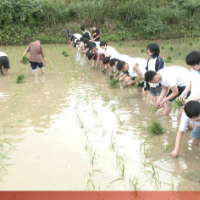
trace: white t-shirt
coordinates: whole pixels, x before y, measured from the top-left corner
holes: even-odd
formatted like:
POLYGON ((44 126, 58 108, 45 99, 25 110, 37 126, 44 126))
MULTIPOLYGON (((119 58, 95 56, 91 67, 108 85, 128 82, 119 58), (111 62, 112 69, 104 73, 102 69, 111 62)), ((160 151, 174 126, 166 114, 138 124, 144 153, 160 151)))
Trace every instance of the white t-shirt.
POLYGON ((200 97, 200 88, 199 90, 200 82, 200 75, 197 71, 193 70, 191 70, 190 80, 192 85, 191 88, 191 93, 189 97, 187 98, 189 99, 193 99, 197 97, 200 97))
POLYGON ((83 36, 80 34, 77 33, 73 34, 77 39, 79 39, 83 36))
POLYGON ((145 70, 147 64, 147 60, 142 58, 135 58, 131 57, 127 60, 129 61, 127 62, 129 66, 129 70, 128 71, 130 76, 134 77, 138 76, 138 75, 134 69, 133 69, 136 64, 138 64, 139 69, 141 72, 143 76, 146 72, 146 68, 145 70))
POLYGON ((187 116, 185 113, 186 112, 184 112, 181 118, 181 124, 180 122, 179 130, 184 131, 186 130, 190 120, 196 125, 194 126, 200 126, 200 122, 195 122, 197 121, 192 120, 188 117, 187 116))
POLYGON ((116 56, 116 58, 119 54, 113 47, 107 46, 107 48, 108 49, 104 50, 104 53, 105 57, 110 56, 112 57, 116 56))
POLYGON ((190 80, 190 75, 191 75, 189 71, 185 68, 180 66, 172 66, 159 70, 158 74, 159 73, 160 74, 162 79, 161 78, 160 83, 166 87, 170 87, 170 88, 176 85, 178 87, 182 87, 187 86, 190 80))
POLYGON ((5 53, 0 51, 0 57, 5 56, 7 56, 8 57, 6 53, 5 55, 5 53))
POLYGON ((103 50, 100 46, 100 42, 95 42, 96 44, 97 49, 98 48, 97 52, 99 53, 97 54, 104 54, 104 48, 103 50))
POLYGON ((85 29, 86 33, 87 31, 91 39, 91 35, 89 31, 87 29, 86 31, 85 29))

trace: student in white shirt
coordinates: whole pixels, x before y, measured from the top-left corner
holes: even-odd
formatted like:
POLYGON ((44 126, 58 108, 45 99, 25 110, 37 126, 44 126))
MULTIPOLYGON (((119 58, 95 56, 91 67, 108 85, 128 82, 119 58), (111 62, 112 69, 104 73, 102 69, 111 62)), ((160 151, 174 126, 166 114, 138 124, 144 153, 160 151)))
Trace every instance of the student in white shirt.
MULTIPOLYGON (((158 71, 159 72, 151 71, 151 70, 145 73, 145 80, 150 83, 161 83, 162 87, 162 91, 156 103, 156 106, 160 108, 164 106, 164 110, 162 114, 167 115, 170 113, 171 109, 171 104, 176 98, 180 96, 185 89, 189 82, 190 78, 190 72, 185 68, 178 66, 171 66, 166 68, 165 68, 158 71), (168 91, 169 87, 170 89, 168 93, 168 91)), ((186 99, 189 95, 188 93, 186 99)), ((181 111, 179 112, 182 112, 182 108, 181 111)))
MULTIPOLYGON (((130 57, 126 62, 122 61, 119 61, 117 65, 117 69, 118 71, 127 72, 128 70, 129 79, 125 81, 129 86, 134 84, 135 83, 139 80, 138 87, 138 94, 141 95, 142 93, 142 89, 144 86, 144 75, 146 71, 146 66, 147 60, 142 58, 134 58, 130 57), (140 81, 139 79, 140 76, 140 81)), ((146 88, 144 88, 146 94, 148 98, 149 95, 149 90, 148 92, 146 88)))
POLYGON ((177 134, 175 146, 175 148, 173 152, 171 152, 171 156, 173 157, 177 157, 180 150, 180 146, 182 139, 184 133, 187 128, 188 125, 190 120, 195 124, 195 128, 194 129, 191 133, 193 144, 195 144, 199 145, 200 143, 200 103, 197 101, 190 101, 185 105, 184 109, 185 113, 183 113, 181 120, 181 122, 178 133, 177 134))
MULTIPOLYGON (((112 57, 118 56, 119 54, 114 48, 107 45, 107 42, 103 41, 100 42, 100 46, 103 50, 104 48, 104 54, 105 56, 103 60, 103 63, 108 61, 109 63, 109 59, 112 57)), ((112 71, 111 66, 110 68, 109 64, 104 64, 106 70, 108 65, 109 66, 109 70, 112 71)))
MULTIPOLYGON (((4 70, 6 75, 10 75, 9 74, 8 70, 10 69, 9 59, 7 55, 8 54, 4 54, 6 53, 0 51, 0 71, 2 70, 4 70)), ((0 76, 1 76, 1 72, 0 72, 0 76)))

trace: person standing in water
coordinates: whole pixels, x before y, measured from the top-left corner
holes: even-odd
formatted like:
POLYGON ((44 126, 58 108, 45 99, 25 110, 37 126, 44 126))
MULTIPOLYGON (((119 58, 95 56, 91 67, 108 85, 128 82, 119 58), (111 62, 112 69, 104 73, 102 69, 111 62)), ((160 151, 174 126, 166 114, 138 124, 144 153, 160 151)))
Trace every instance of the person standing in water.
POLYGON ((45 73, 44 67, 46 66, 46 58, 45 53, 40 43, 40 40, 38 39, 36 39, 35 42, 30 43, 26 49, 23 55, 24 56, 29 52, 30 52, 30 56, 29 61, 31 65, 32 70, 34 73, 35 77, 39 76, 38 75, 37 71, 37 67, 39 67, 41 70, 42 75, 46 74, 45 73), (42 59, 43 58, 44 63, 43 65, 42 59))
MULTIPOLYGON (((8 69, 10 69, 9 59, 7 55, 8 54, 4 54, 6 53, 0 51, 0 71, 2 70, 5 70, 5 74, 8 75, 9 75, 8 69)), ((1 76, 1 72, 0 72, 0 76, 1 76)))

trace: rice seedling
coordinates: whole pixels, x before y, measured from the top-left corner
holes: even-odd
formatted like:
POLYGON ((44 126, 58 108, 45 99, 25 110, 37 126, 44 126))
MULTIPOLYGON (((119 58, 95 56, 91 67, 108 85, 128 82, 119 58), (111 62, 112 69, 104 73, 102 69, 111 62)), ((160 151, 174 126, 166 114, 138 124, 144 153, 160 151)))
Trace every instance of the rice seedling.
POLYGON ((165 49, 164 45, 163 47, 162 45, 161 49, 165 49))
POLYGON ((102 71, 103 74, 106 74, 107 70, 104 68, 102 71))
POLYGON ((122 126, 123 124, 124 126, 125 120, 122 120, 119 114, 116 114, 116 116, 118 124, 122 126))
POLYGON ((116 87, 117 83, 118 85, 119 80, 117 79, 114 79, 110 80, 110 84, 109 82, 110 87, 116 87))
POLYGON ((102 134, 104 138, 107 130, 105 130, 102 126, 102 134))
POLYGON ((182 51, 179 51, 178 54, 178 56, 182 56, 182 51))
POLYGON ((114 152, 116 148, 116 136, 115 138, 113 133, 111 136, 111 148, 114 152))
POLYGON ((184 39, 183 37, 182 42, 185 42, 185 38, 184 39))
POLYGON ((171 56, 167 56, 166 60, 167 59, 168 60, 172 60, 172 57, 171 56))
POLYGON ((1 70, 1 75, 5 75, 5 74, 4 70, 1 70))
POLYGON ((189 45, 192 46, 193 46, 193 42, 190 42, 189 45))
POLYGON ((96 155, 96 151, 92 152, 92 150, 90 154, 91 158, 91 161, 90 162, 93 168, 94 162, 94 160, 96 155))
POLYGON ((112 104, 111 107, 112 112, 114 112, 116 109, 116 105, 114 104, 112 104))
POLYGON ((29 58, 25 56, 23 56, 21 60, 22 65, 23 64, 27 64, 29 62, 29 58))
POLYGON ((192 39, 195 40, 195 37, 193 35, 192 39))
POLYGON ((169 49, 172 51, 174 50, 174 47, 172 46, 171 45, 169 49))
POLYGON ((173 144, 169 144, 163 147, 163 145, 160 145, 161 150, 164 152, 170 152, 174 149, 174 145, 173 144))
POLYGON ((161 183, 158 171, 156 171, 154 165, 152 164, 149 166, 151 167, 151 171, 149 170, 150 171, 146 171, 150 173, 152 178, 155 182, 155 186, 156 188, 160 188, 161 184, 161 183))
POLYGON ((151 116, 157 113, 159 109, 157 106, 152 106, 150 109, 150 114, 151 116))
POLYGON ((144 185, 141 185, 141 187, 137 177, 135 175, 132 179, 130 175, 129 182, 129 183, 131 187, 135 192, 135 196, 137 197, 138 195, 138 191, 140 191, 143 186, 144 188, 144 185))
POLYGON ((165 134, 166 131, 163 126, 161 122, 157 120, 154 120, 154 119, 150 121, 147 125, 146 130, 152 135, 161 135, 165 134))
POLYGON ((103 173, 99 170, 93 170, 90 172, 85 173, 84 178, 85 178, 87 174, 89 177, 88 181, 87 182, 87 188, 85 188, 89 190, 91 188, 95 189, 95 185, 93 181, 93 176, 96 172, 101 173, 103 173))
POLYGON ((126 167, 123 161, 120 169, 120 170, 122 178, 124 179, 125 173, 125 167, 126 167))
POLYGON ((134 44, 133 42, 132 47, 135 47, 135 43, 134 44))
POLYGON ((184 170, 182 173, 184 175, 182 176, 189 180, 193 180, 197 177, 198 177, 194 172, 190 171, 188 172, 184 170))
POLYGON ((93 114, 96 116, 98 116, 98 111, 96 110, 95 109, 92 105, 93 114))
POLYGON ((175 114, 177 110, 179 110, 182 105, 183 107, 183 101, 177 98, 173 101, 172 106, 172 110, 174 114, 175 114))
POLYGON ((122 46, 124 44, 120 42, 119 41, 119 46, 122 46))
POLYGON ((167 39, 166 44, 170 44, 171 42, 172 41, 168 40, 167 39))
POLYGON ((23 74, 19 74, 17 77, 17 81, 15 82, 19 83, 23 83, 25 78, 25 75, 23 74))
POLYGON ((142 48, 141 53, 144 53, 145 51, 145 49, 143 49, 142 48))

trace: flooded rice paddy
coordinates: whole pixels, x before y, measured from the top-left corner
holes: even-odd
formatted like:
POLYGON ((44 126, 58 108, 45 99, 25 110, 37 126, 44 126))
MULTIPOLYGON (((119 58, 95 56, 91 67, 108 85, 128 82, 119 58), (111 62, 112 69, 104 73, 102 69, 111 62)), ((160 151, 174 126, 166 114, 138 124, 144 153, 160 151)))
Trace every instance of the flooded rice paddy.
MULTIPOLYGON (((162 111, 153 117, 162 121, 167 133, 163 136, 152 136, 146 131, 140 128, 142 123, 146 123, 153 118, 149 114, 152 105, 142 96, 138 96, 136 89, 124 88, 120 84, 115 88, 110 88, 108 75, 102 74, 100 69, 92 69, 91 64, 84 55, 77 53, 74 48, 67 45, 43 45, 47 59, 46 73, 45 77, 39 76, 38 80, 34 79, 30 66, 21 64, 20 59, 26 47, 7 46, 1 46, 1 50, 8 54, 11 64, 10 77, 0 76, 0 117, 1 157, 0 190, 142 190, 200 190, 200 147, 192 144, 190 131, 185 133, 181 147, 182 154, 175 158, 170 157, 169 153, 173 150, 178 127, 177 114, 172 113, 167 117, 162 116, 162 111), (16 84, 16 76, 21 73, 25 74, 25 82, 21 84, 16 84), (65 58, 62 54, 63 49, 71 56, 65 58)), ((187 67, 185 63, 185 56, 192 50, 199 50, 200 44, 199 39, 191 39, 162 41, 157 41, 161 48, 161 56, 165 59, 172 61, 165 66, 176 65, 187 67), (174 49, 170 50, 171 45, 174 49)), ((148 59, 148 55, 144 51, 149 41, 135 41, 133 42, 112 43, 108 44, 117 49, 119 53, 148 59)))

